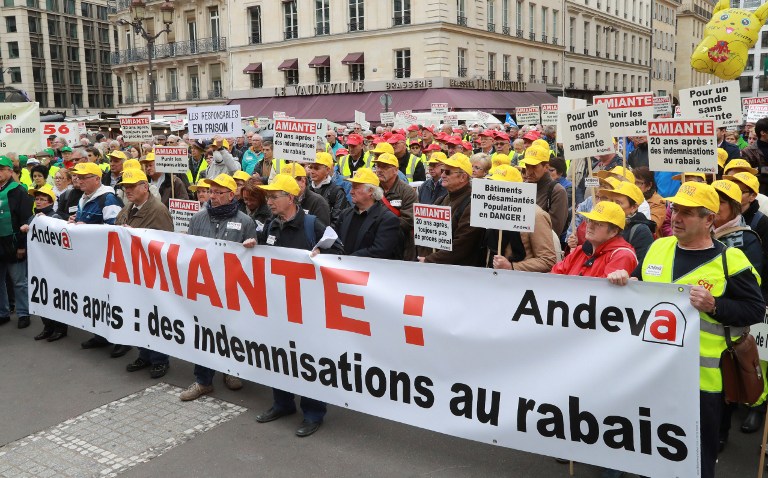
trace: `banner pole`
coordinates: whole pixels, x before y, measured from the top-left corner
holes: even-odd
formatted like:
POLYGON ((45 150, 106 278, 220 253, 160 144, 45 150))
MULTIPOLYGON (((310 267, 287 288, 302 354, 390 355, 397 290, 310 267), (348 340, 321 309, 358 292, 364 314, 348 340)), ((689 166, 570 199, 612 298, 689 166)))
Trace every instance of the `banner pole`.
POLYGON ((765 470, 765 463, 766 441, 768 438, 768 408, 767 406, 764 419, 764 423, 763 430, 761 446, 758 473, 758 478, 763 478, 765 470))
POLYGON ((498 237, 497 254, 501 256, 502 255, 503 255, 501 250, 502 242, 502 232, 500 229, 498 232, 498 237))
POLYGON ((575 462, 571 461, 569 463, 569 476, 575 476, 574 467, 574 463, 575 462))
MULTIPOLYGON (((627 138, 628 137, 624 136, 622 137, 623 149, 622 151, 623 167, 626 172, 627 166, 627 138)), ((624 175, 626 178, 626 173, 624 175)))
MULTIPOLYGON (((576 168, 572 168, 571 174, 572 176, 571 180, 572 184, 571 199, 572 207, 571 216, 571 230, 575 235, 575 225, 577 204, 576 203, 576 189, 577 187, 575 179, 576 177, 576 168)), ((591 158, 585 158, 585 161, 589 161, 591 158)))
POLYGON ((174 198, 175 200, 174 184, 174 180, 175 178, 174 173, 171 173, 170 177, 171 183, 171 198, 174 198))

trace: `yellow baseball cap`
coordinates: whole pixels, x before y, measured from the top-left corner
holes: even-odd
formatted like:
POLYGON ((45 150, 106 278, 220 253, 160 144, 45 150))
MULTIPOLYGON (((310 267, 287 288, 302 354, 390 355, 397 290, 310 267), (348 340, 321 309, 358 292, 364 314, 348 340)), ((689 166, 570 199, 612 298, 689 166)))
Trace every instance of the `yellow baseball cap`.
POLYGON ((141 166, 139 161, 135 159, 131 158, 133 159, 127 159, 123 164, 123 170, 130 169, 141 169, 141 166))
POLYGON ((146 162, 155 161, 155 156, 154 152, 148 152, 145 157, 140 160, 142 162, 146 162))
POLYGON ((734 181, 744 184, 746 186, 756 194, 759 193, 759 182, 756 176, 746 172, 739 172, 732 175, 724 175, 723 179, 734 181))
POLYGON ((512 182, 522 182, 523 180, 521 173, 518 169, 508 164, 502 164, 492 168, 490 172, 488 179, 492 180, 512 182))
POLYGON ((109 159, 109 157, 113 157, 118 158, 124 161, 128 159, 126 155, 123 151, 116 150, 116 151, 111 152, 106 155, 109 159))
POLYGON ((724 194, 729 198, 741 204, 741 190, 738 185, 734 182, 729 180, 716 180, 710 185, 716 190, 724 194))
POLYGON ((508 155, 500 153, 496 153, 492 158, 492 167, 494 167, 502 165, 511 165, 511 159, 508 155))
POLYGON ((603 201, 596 204, 590 212, 579 212, 579 214, 586 218, 594 221, 605 222, 612 224, 623 230, 626 223, 626 216, 622 208, 618 204, 608 201, 603 201))
POLYGON ((609 177, 605 178, 598 178, 601 188, 599 189, 604 189, 613 190, 621 181, 613 177, 609 177))
POLYGON ((741 159, 734 159, 727 163, 724 169, 724 173, 727 174, 731 170, 737 168, 745 171, 755 175, 758 173, 758 170, 752 167, 748 161, 741 159))
POLYGON ((289 175, 295 178, 300 177, 307 177, 306 169, 300 164, 294 163, 284 165, 281 169, 279 173, 289 175))
POLYGON ((233 178, 227 174, 221 173, 216 178, 212 179, 207 178, 203 180, 208 184, 211 185, 215 184, 222 187, 226 188, 235 193, 237 186, 233 178))
POLYGON ((294 178, 289 174, 280 173, 276 175, 273 180, 269 185, 259 185, 258 187, 266 191, 282 191, 294 196, 298 196, 300 192, 300 187, 294 178))
MULTIPOLYGON (((373 159, 373 163, 382 163, 394 166, 395 167, 399 167, 399 160, 395 157, 393 153, 385 153, 387 152, 381 154, 377 157, 373 159)), ((384 144, 383 142, 379 144, 384 144)))
POLYGON ((149 181, 145 173, 139 169, 135 169, 131 168, 133 169, 124 170, 119 184, 135 184, 142 181, 149 181))
POLYGON ((718 166, 722 168, 724 167, 726 163, 728 158, 728 154, 726 150, 722 148, 718 148, 717 150, 718 166))
POLYGON ((689 179, 695 177, 701 179, 706 182, 706 175, 703 173, 698 173, 686 172, 688 173, 684 173, 678 174, 672 177, 673 180, 680 180, 681 182, 685 182, 691 180, 689 179))
POLYGON ((550 146, 548 142, 546 140, 542 139, 537 139, 532 142, 531 147, 535 147, 544 149, 548 151, 550 151, 550 146))
POLYGON ((611 176, 615 177, 622 181, 627 181, 633 183, 635 182, 635 178, 633 173, 628 169, 621 166, 617 166, 612 169, 608 171, 604 170, 596 172, 594 176, 605 178, 611 176))
POLYGON ((315 163, 323 165, 329 168, 333 168, 334 164, 333 158, 330 153, 324 152, 317 152, 316 154, 315 163))
POLYGON ((599 192, 603 194, 617 194, 625 196, 633 200, 638 205, 642 204, 645 200, 643 193, 634 183, 623 181, 618 181, 614 179, 616 183, 612 189, 600 189, 599 192))
POLYGON ((87 175, 94 175, 100 177, 102 176, 102 170, 96 163, 86 162, 84 163, 78 163, 73 170, 72 173, 73 174, 84 176, 87 175))
POLYGON ((37 189, 29 189, 28 192, 29 195, 33 196, 38 193, 46 195, 50 198, 52 202, 56 202, 56 196, 53 190, 51 185, 45 183, 43 186, 37 189))
POLYGON ((202 179, 197 182, 197 184, 190 185, 188 189, 193 192, 195 192, 199 189, 209 189, 210 185, 205 182, 205 179, 202 179))
POLYGON ((455 167, 460 169, 471 177, 472 175, 472 166, 469 157, 462 153, 456 153, 448 158, 441 162, 446 165, 451 167, 455 167))
POLYGON ((233 179, 238 180, 247 181, 252 178, 249 174, 244 171, 240 170, 237 170, 232 176, 233 179))
POLYGON ((355 183, 364 184, 368 184, 376 186, 380 186, 380 181, 377 175, 369 168, 360 168, 355 171, 354 177, 349 178, 345 178, 345 180, 355 183))
POLYGON ((374 153, 385 153, 394 154, 394 150, 392 145, 385 141, 383 141, 376 145, 376 147, 371 151, 374 153))
POLYGON ((531 146, 525 150, 524 158, 523 158, 522 162, 524 166, 531 165, 535 165, 539 164, 543 162, 549 162, 550 157, 549 149, 545 149, 540 147, 531 146))
POLYGON ((428 164, 434 164, 444 162, 447 158, 446 154, 441 151, 437 151, 437 152, 432 153, 428 162, 428 164))
POLYGON ((719 209, 719 197, 716 190, 711 186, 705 183, 691 182, 684 182, 678 190, 675 196, 664 198, 671 203, 689 207, 704 207, 715 214, 719 209))

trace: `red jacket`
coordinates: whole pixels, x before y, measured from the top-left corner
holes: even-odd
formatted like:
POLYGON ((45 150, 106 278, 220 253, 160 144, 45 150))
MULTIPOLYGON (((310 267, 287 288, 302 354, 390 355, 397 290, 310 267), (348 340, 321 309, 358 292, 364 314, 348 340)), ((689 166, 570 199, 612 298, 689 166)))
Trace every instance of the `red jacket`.
POLYGON ((606 278, 610 272, 622 269, 631 274, 638 263, 633 247, 623 239, 621 235, 617 236, 598 247, 591 256, 587 255, 582 248, 586 245, 589 249, 592 244, 585 244, 578 247, 561 261, 554 266, 551 272, 556 274, 606 278))

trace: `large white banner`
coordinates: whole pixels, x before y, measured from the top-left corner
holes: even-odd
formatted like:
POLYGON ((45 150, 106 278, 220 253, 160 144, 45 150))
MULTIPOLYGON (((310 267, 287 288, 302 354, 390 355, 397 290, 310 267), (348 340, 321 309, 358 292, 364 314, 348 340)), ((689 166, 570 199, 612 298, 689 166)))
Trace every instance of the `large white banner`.
POLYGON ((487 269, 321 255, 311 258, 308 251, 262 246, 246 250, 241 244, 159 231, 92 225, 74 225, 44 217, 35 217, 28 235, 30 311, 103 335, 115 343, 145 346, 250 380, 392 420, 482 442, 652 476, 699 477, 699 396, 698 315, 689 303, 688 288, 675 285, 632 283, 626 287, 610 286, 606 280, 487 269))
POLYGON ((41 150, 43 145, 40 130, 41 128, 38 103, 34 102, 10 103, 0 103, 0 156, 10 153, 27 154, 32 154, 41 150))

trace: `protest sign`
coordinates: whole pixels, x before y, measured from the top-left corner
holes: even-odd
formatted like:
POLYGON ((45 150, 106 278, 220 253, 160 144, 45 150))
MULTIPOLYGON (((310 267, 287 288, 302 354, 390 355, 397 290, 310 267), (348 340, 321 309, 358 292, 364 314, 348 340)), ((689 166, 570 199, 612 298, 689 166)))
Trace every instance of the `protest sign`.
POLYGON ((242 132, 240 105, 227 105, 223 106, 192 107, 188 108, 188 124, 190 137, 197 139, 212 139, 216 136, 229 137, 241 136, 242 132))
POLYGON ((653 96, 654 115, 672 115, 671 98, 668 96, 653 96))
POLYGON ((680 118, 682 115, 680 106, 679 105, 675 107, 674 118, 680 118))
POLYGON ((453 127, 458 127, 459 125, 459 120, 458 115, 454 113, 455 114, 447 114, 443 116, 444 123, 453 127))
POLYGON ((479 111, 477 112, 477 116, 482 122, 486 123, 490 120, 491 116, 489 113, 483 111, 479 111))
POLYGON ((739 126, 743 121, 743 114, 740 106, 741 104, 739 81, 730 81, 711 85, 707 85, 680 90, 679 95, 682 117, 693 119, 708 118, 715 119, 715 127, 739 126))
POLYGON ((750 326, 750 333, 755 339, 758 349, 760 360, 768 361, 768 323, 765 318, 764 321, 750 326))
POLYGON ((407 110, 396 113, 394 123, 394 128, 399 129, 406 128, 410 125, 418 123, 418 117, 412 114, 411 110, 407 110))
POLYGON ((365 113, 355 110, 354 115, 354 121, 360 125, 363 130, 369 130, 370 128, 370 122, 366 121, 365 113))
POLYGON ((538 125, 541 119, 539 106, 530 106, 526 107, 517 107, 515 111, 517 125, 538 125))
POLYGON ((44 144, 41 140, 41 127, 38 102, 10 103, 0 103, 0 154, 4 155, 9 153, 30 154, 38 152, 44 144))
POLYGON ((414 239, 415 245, 448 251, 452 251, 452 233, 451 210, 451 206, 437 206, 417 203, 413 205, 414 227, 414 239))
POLYGON ((290 161, 315 162, 318 140, 324 136, 327 129, 325 120, 303 120, 279 119, 275 121, 274 140, 274 157, 290 161))
POLYGON ((608 113, 610 117, 610 131, 613 136, 643 136, 647 134, 647 121, 653 118, 654 110, 653 93, 639 93, 635 94, 603 95, 594 96, 594 105, 604 104, 608 109, 608 113))
POLYGON ((753 104, 748 107, 748 111, 746 119, 746 122, 754 123, 763 118, 768 117, 768 104, 753 104))
POLYGON ((564 131, 567 125, 564 121, 563 114, 573 110, 587 108, 587 100, 567 97, 558 97, 558 115, 557 132, 564 131))
POLYGON ((580 109, 568 111, 560 110, 560 123, 565 125, 564 129, 558 131, 558 138, 563 143, 564 151, 564 158, 568 160, 606 154, 614 150, 613 139, 608 126, 610 119, 605 105, 601 104, 580 109))
POLYGON ((533 232, 535 222, 536 194, 537 189, 536 184, 499 181, 483 179, 472 179, 472 191, 470 225, 475 227, 523 232, 533 232))
POLYGON ((449 113, 448 112, 449 107, 448 103, 431 103, 431 113, 436 116, 443 116, 449 113))
POLYGON ((273 111, 273 120, 274 120, 287 117, 287 115, 285 112, 273 111))
POLYGON ((183 200, 171 198, 169 200, 169 209, 174 225, 174 232, 187 233, 190 220, 200 209, 200 202, 195 200, 183 200))
POLYGON ((649 168, 653 171, 717 173, 717 141, 714 120, 664 119, 655 119, 648 122, 648 148, 649 168))
POLYGON ((157 172, 164 172, 185 174, 189 168, 188 159, 188 151, 187 147, 181 147, 155 146, 154 150, 155 160, 155 167, 157 172))
POLYGON ((135 116, 133 117, 123 117, 119 118, 120 128, 124 141, 129 142, 140 142, 151 141, 153 138, 152 130, 149 116, 135 116))
POLYGON ((37 215, 28 234, 30 312, 102 335, 115 344, 138 345, 254 382, 403 423, 477 441, 649 476, 699 477, 699 316, 690 304, 688 286, 635 282, 620 288, 599 279, 327 255, 310 256, 309 251, 265 246, 248 249, 237 243, 166 232, 99 225, 75 225, 37 215), (510 379, 510 364, 525 364, 515 368, 514 379, 510 379), (556 370, 558 380, 541 380, 556 370))
POLYGON ((170 130, 173 132, 177 131, 181 131, 185 129, 184 123, 184 119, 182 118, 174 118, 176 119, 171 119, 169 122, 170 126, 170 130))
POLYGON ((550 104, 541 104, 541 124, 544 126, 550 126, 548 125, 556 126, 558 121, 558 104, 554 103, 550 104))
POLYGON ((80 129, 78 122, 45 122, 40 123, 42 136, 43 145, 50 146, 48 139, 51 136, 62 137, 67 141, 67 145, 71 146, 79 143, 80 129))
POLYGON ((383 124, 394 124, 395 120, 395 113, 393 112, 388 112, 384 113, 380 113, 380 122, 383 124))
POLYGON ((742 114, 746 117, 748 113, 749 107, 753 105, 768 105, 768 96, 761 97, 750 97, 742 98, 742 114))

